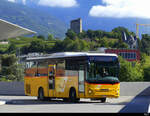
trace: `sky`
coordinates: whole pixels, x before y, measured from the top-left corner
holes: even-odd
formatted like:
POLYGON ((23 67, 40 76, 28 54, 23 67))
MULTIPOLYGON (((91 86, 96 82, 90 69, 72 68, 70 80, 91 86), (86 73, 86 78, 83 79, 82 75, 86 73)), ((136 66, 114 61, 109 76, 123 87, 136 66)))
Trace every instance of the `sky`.
POLYGON ((150 18, 150 12, 149 14, 150 9, 149 4, 150 6, 150 0, 102 0, 102 4, 101 5, 97 5, 93 6, 92 7, 89 12, 90 15, 96 17, 107 17, 124 18, 150 18))
POLYGON ((64 7, 62 8, 69 7, 74 7, 78 6, 78 2, 75 0, 41 0, 37 3, 40 5, 42 5, 52 7, 64 7))
MULTIPOLYGON (((149 14, 150 8, 150 0, 90 0, 93 1, 99 1, 99 4, 98 4, 91 6, 90 10, 89 11, 89 16, 94 17, 99 17, 122 18, 142 18, 149 19, 150 17, 150 12, 149 14)), ((68 8, 76 7, 78 8, 80 7, 80 3, 79 0, 29 0, 32 1, 38 1, 38 5, 51 7, 68 8)), ((20 0, 24 4, 26 4, 26 1, 28 0, 20 0)), ((19 0, 9 0, 8 1, 12 2, 16 2, 19 0)), ((85 0, 85 4, 86 4, 86 0, 85 0)))
MULTIPOLYGON (((29 0, 32 1, 38 1, 38 5, 40 5, 52 7, 60 7, 64 8, 69 7, 74 7, 78 5, 76 0, 29 0)), ((15 2, 14 3, 18 1, 22 1, 23 4, 26 4, 27 0, 7 0, 7 1, 11 2, 15 2)))
MULTIPOLYGON (((149 14, 150 8, 150 0, 5 0, 7 1, 15 3, 19 2, 25 5, 29 5, 30 6, 29 2, 33 3, 35 5, 36 3, 36 8, 38 7, 48 13, 54 16, 62 21, 68 26, 70 25, 69 21, 78 18, 82 18, 83 25, 83 29, 86 30, 91 29, 96 30, 100 29, 101 30, 110 31, 116 27, 121 26, 127 28, 131 31, 135 32, 136 30, 136 23, 146 24, 150 24, 150 12, 149 14), (45 6, 47 7, 42 7, 45 6)), ((149 33, 150 35, 150 26, 140 26, 139 29, 140 35, 143 33, 149 33)))

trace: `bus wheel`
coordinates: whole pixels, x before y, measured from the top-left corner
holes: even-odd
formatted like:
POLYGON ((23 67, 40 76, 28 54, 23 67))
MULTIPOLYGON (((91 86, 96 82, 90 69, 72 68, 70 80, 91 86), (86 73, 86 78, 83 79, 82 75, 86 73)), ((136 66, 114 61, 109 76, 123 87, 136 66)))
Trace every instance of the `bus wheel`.
POLYGON ((106 98, 100 98, 101 102, 104 103, 106 102, 106 98))
POLYGON ((76 92, 74 88, 71 88, 70 92, 69 93, 69 100, 72 102, 76 102, 76 92))
POLYGON ((39 88, 38 93, 38 100, 43 101, 44 99, 44 93, 43 88, 39 88))

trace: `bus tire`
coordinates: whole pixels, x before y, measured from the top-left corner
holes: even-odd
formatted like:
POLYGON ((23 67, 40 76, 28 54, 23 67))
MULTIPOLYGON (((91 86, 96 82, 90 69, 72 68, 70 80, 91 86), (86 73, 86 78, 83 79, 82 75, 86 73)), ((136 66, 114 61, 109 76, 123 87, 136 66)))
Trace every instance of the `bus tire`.
POLYGON ((75 103, 73 102, 77 102, 76 93, 75 89, 73 88, 71 88, 69 94, 69 101, 75 103))
POLYGON ((104 103, 106 102, 106 98, 100 98, 101 102, 104 103))
POLYGON ((38 100, 43 101, 44 99, 44 92, 42 87, 40 87, 38 91, 38 98, 37 96, 38 100))

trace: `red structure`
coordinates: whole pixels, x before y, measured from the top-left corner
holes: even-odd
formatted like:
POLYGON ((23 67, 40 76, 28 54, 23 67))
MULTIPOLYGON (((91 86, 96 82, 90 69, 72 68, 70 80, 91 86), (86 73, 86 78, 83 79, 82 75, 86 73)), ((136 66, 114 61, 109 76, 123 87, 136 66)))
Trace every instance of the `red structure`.
POLYGON ((136 49, 105 49, 105 53, 114 53, 121 56, 128 61, 140 61, 140 51, 136 49))

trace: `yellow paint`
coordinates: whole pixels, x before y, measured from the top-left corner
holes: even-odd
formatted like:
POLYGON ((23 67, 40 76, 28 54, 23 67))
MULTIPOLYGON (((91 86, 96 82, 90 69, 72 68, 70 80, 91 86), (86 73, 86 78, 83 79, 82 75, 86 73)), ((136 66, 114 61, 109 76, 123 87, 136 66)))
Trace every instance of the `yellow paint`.
POLYGON ((77 97, 80 98, 97 98, 106 97, 115 98, 119 97, 120 90, 120 86, 119 82, 118 84, 111 85, 113 84, 93 84, 85 83, 85 93, 78 93, 78 79, 79 78, 71 76, 73 77, 55 77, 55 88, 54 90, 50 90, 48 84, 48 77, 25 77, 25 94, 31 96, 38 96, 38 91, 39 87, 42 87, 44 90, 44 96, 47 97, 53 97, 68 98, 69 96, 69 91, 71 87, 74 87, 76 89, 77 97), (30 94, 26 92, 26 84, 29 84, 31 87, 31 92, 30 94))
POLYGON ((119 97, 120 93, 120 83, 116 84, 111 85, 113 84, 93 84, 85 83, 85 97, 88 98, 97 98, 106 97, 115 98, 119 97))
POLYGON ((73 87, 77 90, 75 91, 78 91, 78 81, 77 77, 56 77, 55 80, 55 88, 54 90, 50 89, 49 90, 48 81, 48 77, 25 77, 25 94, 27 95, 34 96, 38 96, 38 90, 41 86, 44 90, 44 93, 45 97, 69 97, 69 91, 71 87, 73 87), (27 93, 26 90, 26 84, 29 84, 31 87, 31 93, 27 93))
POLYGON ((33 77, 25 76, 24 80, 25 94, 31 96, 38 96, 38 91, 40 87, 42 87, 44 91, 44 96, 47 97, 65 98, 69 98, 69 92, 72 86, 74 89, 75 87, 77 98, 99 98, 106 97, 115 98, 119 97, 120 90, 120 86, 119 82, 118 84, 94 84, 86 83, 85 81, 84 88, 85 92, 83 93, 79 93, 78 90, 78 74, 75 76, 60 76, 56 70, 55 65, 49 65, 48 71, 49 73, 52 69, 50 68, 54 68, 55 73, 54 78, 55 76, 55 88, 53 89, 49 89, 49 74, 48 72, 48 76, 33 77))
POLYGON ((44 96, 47 97, 48 97, 48 79, 45 75, 45 78, 44 76, 42 77, 25 77, 24 82, 25 87, 24 85, 25 89, 25 94, 31 96, 38 96, 38 90, 41 86, 44 90, 44 96), (26 92, 27 88, 26 90, 26 86, 27 84, 30 85, 31 92, 29 93, 26 92))

